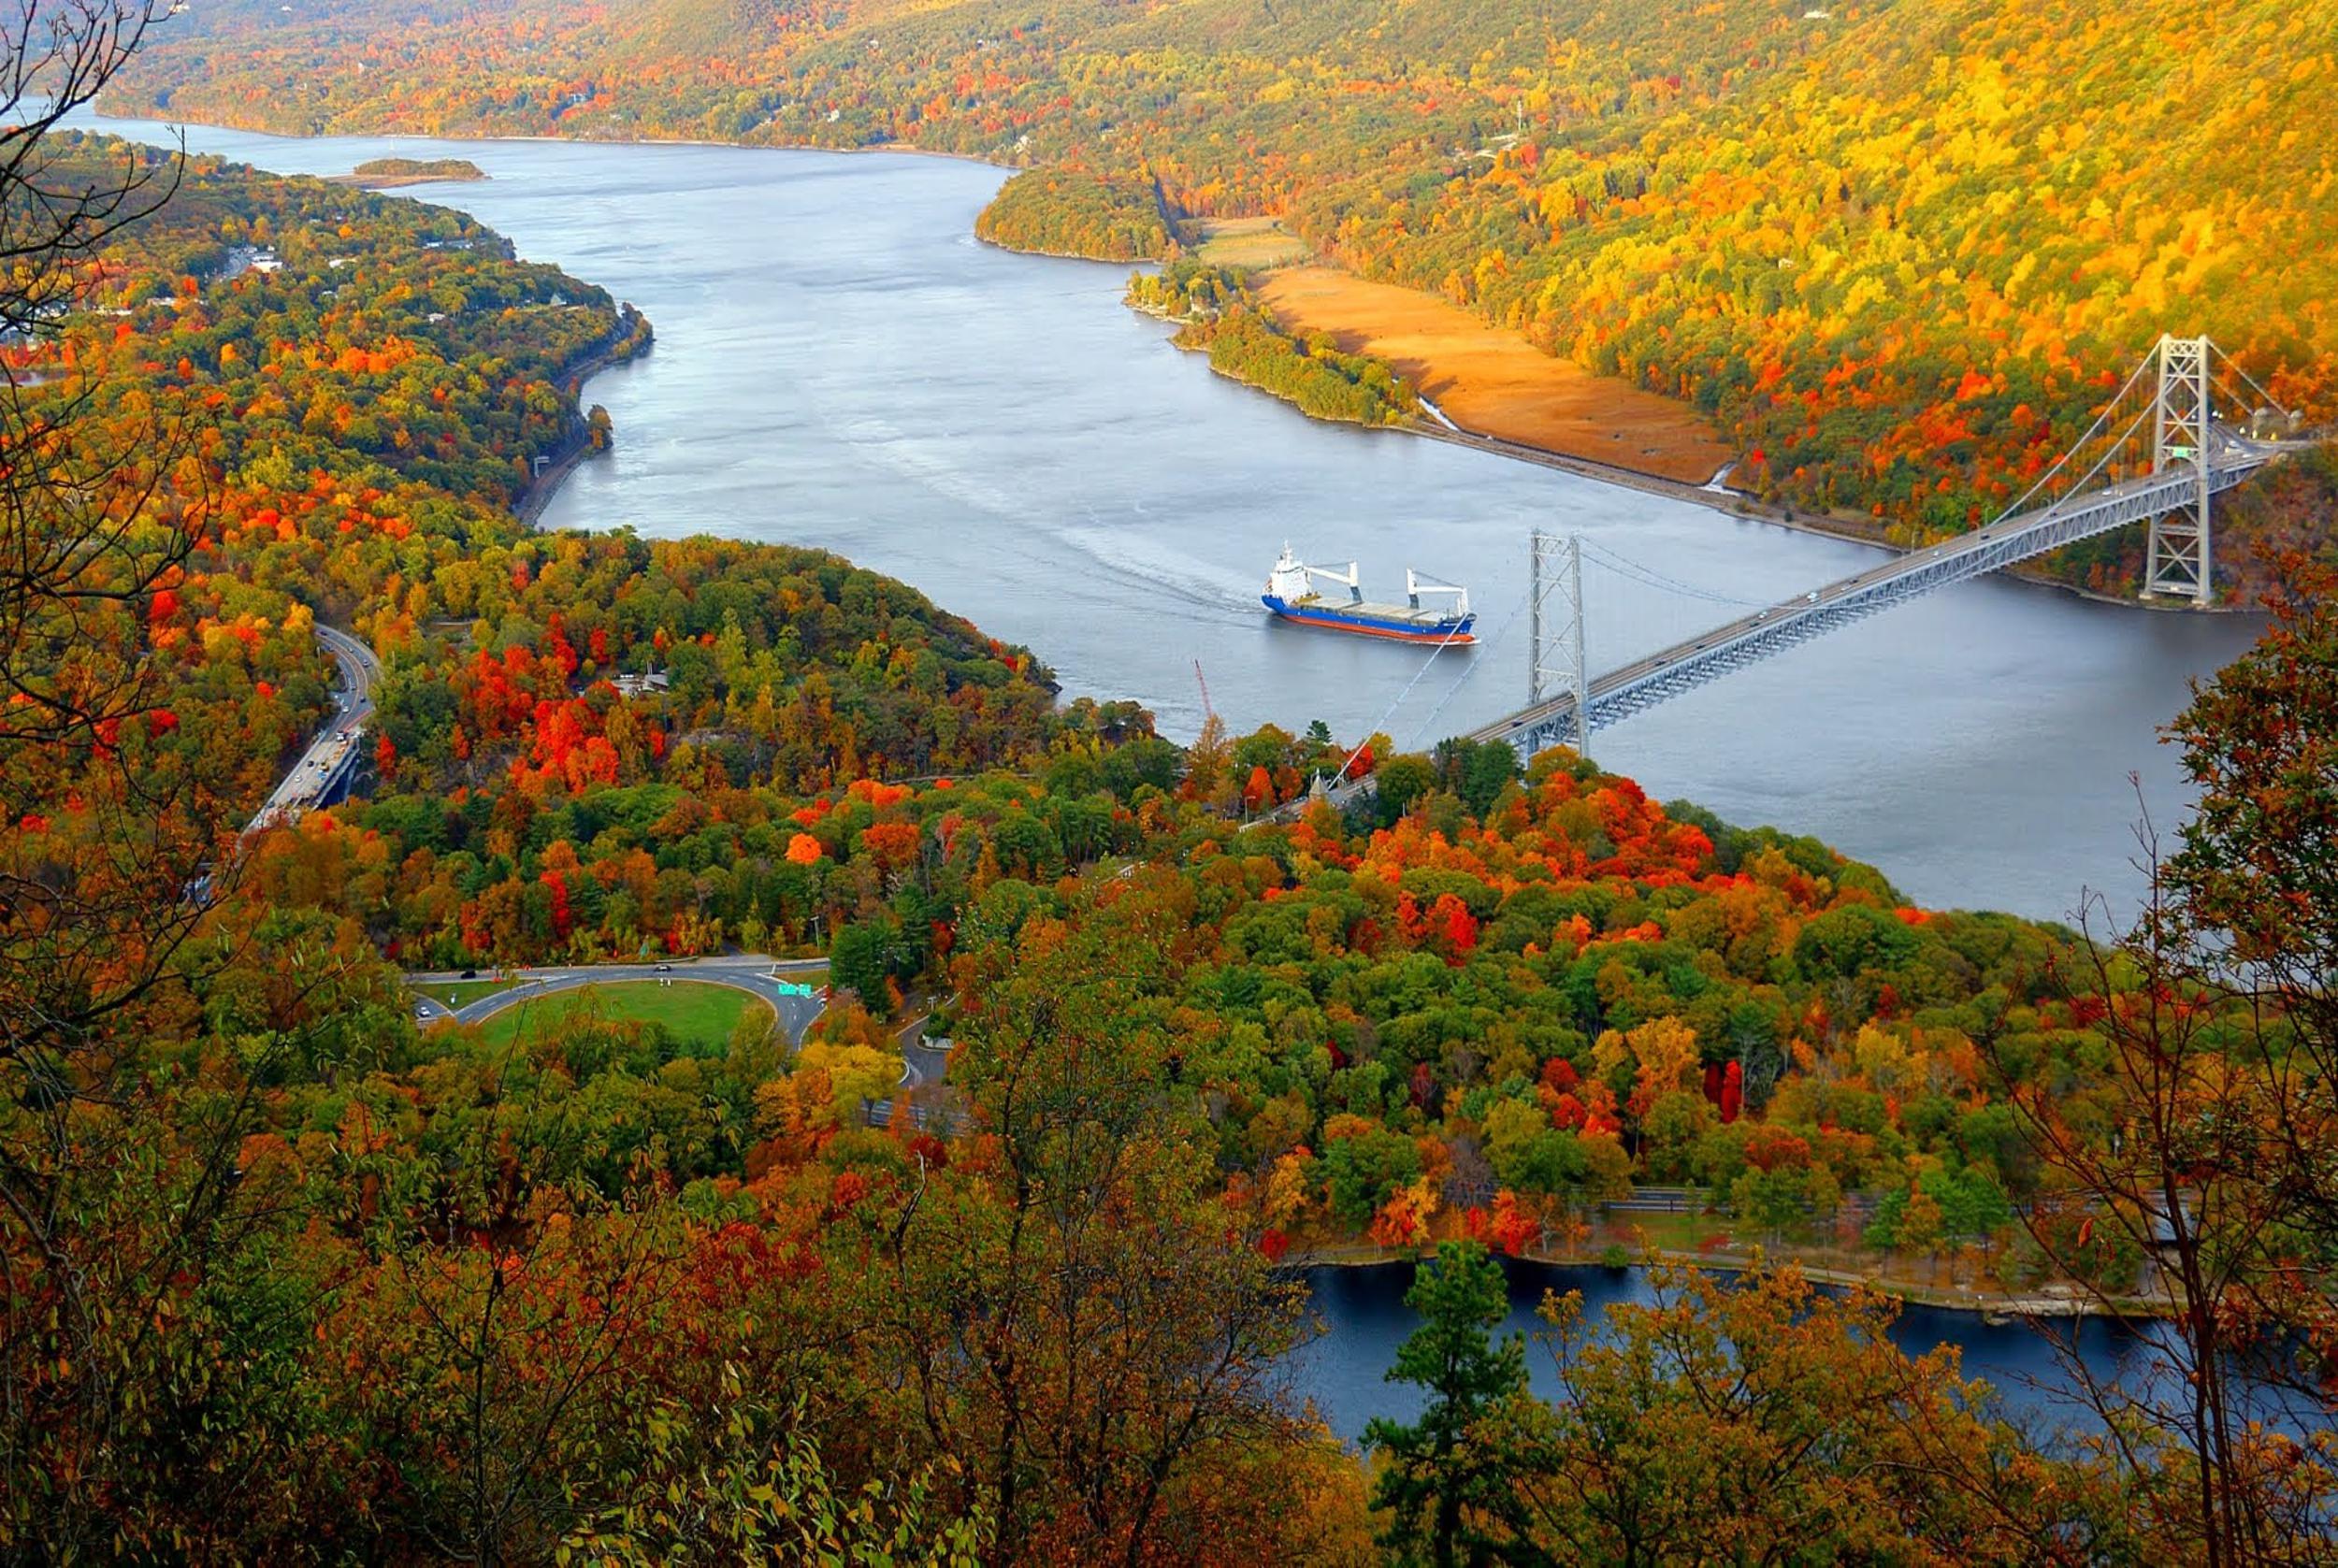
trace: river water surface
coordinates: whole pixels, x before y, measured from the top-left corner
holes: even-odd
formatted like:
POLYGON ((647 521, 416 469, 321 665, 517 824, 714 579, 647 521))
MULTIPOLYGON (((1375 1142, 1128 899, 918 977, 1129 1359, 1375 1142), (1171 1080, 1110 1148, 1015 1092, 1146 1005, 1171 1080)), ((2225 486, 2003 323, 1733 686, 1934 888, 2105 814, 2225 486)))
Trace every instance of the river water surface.
MULTIPOLYGON (((1970 1313, 1912 1305, 1893 1324, 1892 1338, 1911 1355, 1921 1355, 1944 1343, 1958 1347, 1965 1375, 1989 1383, 2000 1412, 2041 1431, 2093 1427, 2096 1419, 2071 1393, 2064 1356, 2077 1355, 2095 1376, 2138 1394, 2155 1379, 2157 1327, 2097 1319, 2059 1323, 2043 1331, 2019 1323, 1991 1324, 1970 1313)), ((1312 1402, 1335 1432, 1353 1444, 1374 1416, 1409 1421, 1421 1414, 1426 1396, 1417 1386, 1384 1381, 1398 1347, 1420 1321, 1403 1301, 1415 1271, 1401 1263, 1358 1267, 1319 1266, 1306 1271, 1314 1303, 1327 1331, 1290 1357, 1293 1391, 1312 1402)), ((1549 1329, 1537 1313, 1547 1291, 1582 1293, 1587 1323, 1618 1303, 1647 1304, 1656 1296, 1644 1269, 1507 1262, 1510 1302, 1509 1317, 1498 1333, 1527 1335, 1529 1376, 1537 1392, 1550 1399, 1559 1392, 1554 1364, 1546 1345, 1534 1337, 1549 1329)))
MULTIPOLYGON (((343 137, 295 140, 189 126, 188 146, 281 172, 331 174, 382 155, 465 156, 493 178, 402 192, 469 211, 545 260, 642 307, 657 332, 650 356, 595 377, 584 394, 613 416, 616 452, 580 467, 551 502, 545 525, 713 534, 822 546, 909 582, 997 636, 1030 645, 1074 694, 1143 700, 1173 735, 1191 736, 1203 713, 1195 664, 1234 730, 1323 718, 1344 738, 1384 727, 1401 747, 1423 746, 1518 707, 1526 688, 1525 562, 1529 529, 1577 531, 1644 569, 1587 573, 1592 664, 1602 669, 1725 619, 1873 564, 1872 551, 1432 441, 1312 422, 1171 348, 1168 328, 1118 303, 1126 267, 1015 255, 975 242, 971 224, 1004 172, 949 159, 700 147, 343 137), (1407 564, 1471 586, 1486 645, 1443 655, 1272 624, 1255 596, 1283 541, 1317 561, 1360 560, 1369 592, 1393 595, 1407 564)), ((1733 819, 1816 835, 1880 867, 1913 899, 2060 918, 2095 888, 2125 912, 2135 895, 2132 773, 2163 825, 2182 808, 2181 778, 2155 732, 2257 630, 2251 620, 2145 613, 1995 579, 1942 592, 1772 660, 1595 737, 1595 755, 1666 798, 1688 796, 1733 819)), ((1369 1415, 1416 1407, 1378 1377, 1411 1322, 1400 1301, 1409 1270, 1317 1271, 1316 1296, 1333 1331, 1292 1360, 1295 1382, 1350 1439, 1369 1415)), ((1970 1370, 2009 1383, 2054 1371, 2040 1341, 1965 1316, 1915 1310, 1902 1326, 1909 1344, 1959 1343, 1970 1370)), ((1546 1280, 1585 1288, 1595 1306, 1646 1290, 1636 1272, 1514 1274, 1520 1327, 1546 1280)), ((2088 1359, 2107 1368, 2133 1352, 2116 1330, 2089 1327, 2088 1359)), ((98 120, 94 126, 154 140, 157 126, 98 120)))
MULTIPOLYGON (((1708 596, 1768 603, 1873 563, 1872 551, 1417 438, 1312 422, 1169 346, 1169 328, 1118 303, 1127 267, 1022 256, 977 243, 972 219, 1005 175, 982 164, 918 156, 663 146, 345 137, 292 140, 190 126, 189 146, 283 172, 337 173, 382 155, 465 156, 493 178, 403 192, 468 210, 543 259, 641 306, 658 334, 650 356, 594 378, 584 395, 611 410, 618 445, 569 478, 544 517, 550 526, 630 526, 654 537, 702 532, 825 546, 904 581, 1052 665, 1068 693, 1141 699, 1179 737, 1200 723, 1199 661, 1217 709, 1236 730, 1323 718, 1344 738, 1383 726, 1400 746, 1423 746, 1517 707, 1526 691, 1525 559, 1530 528, 1567 529, 1708 596), (1440 655, 1275 624, 1255 595, 1285 539, 1312 560, 1360 559, 1369 593, 1396 594, 1407 564, 1471 586, 1486 645, 1440 655)), ((2252 621, 2143 612, 1994 579, 1942 592, 1739 673, 1595 737, 1595 755, 1663 798, 1690 797, 1733 820, 1815 835, 1876 864, 1915 900, 2062 918, 2090 887, 2131 904, 2135 772, 2162 824, 2181 807, 2181 779, 2155 731, 2181 708, 2187 685, 2246 646, 2252 621)), ((1603 669, 1739 612, 1596 568, 1586 572, 1591 663, 1603 669)), ((152 124, 94 123, 152 139, 152 124)))

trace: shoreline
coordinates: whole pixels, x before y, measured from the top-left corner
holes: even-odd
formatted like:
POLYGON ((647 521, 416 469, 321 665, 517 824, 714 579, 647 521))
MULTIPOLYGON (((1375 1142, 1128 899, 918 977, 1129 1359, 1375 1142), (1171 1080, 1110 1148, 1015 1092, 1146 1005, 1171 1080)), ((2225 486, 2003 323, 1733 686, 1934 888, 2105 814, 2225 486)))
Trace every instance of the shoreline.
POLYGON ((621 304, 620 324, 626 330, 613 341, 607 341, 560 374, 561 391, 578 405, 579 429, 566 447, 553 456, 541 471, 533 476, 512 508, 521 525, 532 531, 539 527, 541 516, 566 478, 596 453, 583 425, 586 416, 581 403, 584 385, 599 372, 640 358, 655 345, 654 325, 630 304, 621 304))
MULTIPOLYGON (((1970 1315, 1988 1323, 2026 1319, 2143 1321, 2167 1316, 2166 1307, 2132 1298, 2110 1305, 2072 1285, 2071 1296, 1970 1290, 1895 1280, 1859 1271, 1805 1262, 1789 1254, 1757 1259, 1736 1254, 1703 1254, 1667 1249, 1637 1251, 1622 1269, 1644 1269, 1652 1264, 1679 1265, 1715 1274, 1741 1274, 1761 1264, 1794 1267, 1814 1284, 1842 1287, 1865 1286, 1903 1304, 1970 1315)), ((1364 1269, 1419 1263, 1426 1254, 1362 1243, 1291 1251, 1279 1262, 1280 1267, 1364 1269)), ((1546 1269, 1605 1269, 1618 1267, 1596 1257, 1530 1250, 1508 1256, 1517 1261, 1546 1269)))
POLYGON ((1218 366, 1208 344, 1181 342, 1182 327, 1209 319, 1196 315, 1176 316, 1150 307, 1131 304, 1126 307, 1137 313, 1179 327, 1180 331, 1166 341, 1179 352, 1197 354, 1204 359, 1211 374, 1289 407, 1305 418, 1322 424, 1369 431, 1386 430, 1406 431, 1414 427, 1405 423, 1376 424, 1360 419, 1349 419, 1321 414, 1309 410, 1294 398, 1218 366))
MULTIPOLYGON (((1005 244, 976 232, 974 237, 977 244, 1008 254, 1032 256, 1052 260, 1066 260, 1102 266, 1140 268, 1165 265, 1160 258, 1106 258, 1069 252, 1020 247, 1005 244)), ((1129 307, 1147 314, 1159 314, 1138 307, 1129 307)))
MULTIPOLYGON (((1846 520, 1800 514, 1739 491, 1695 485, 1616 465, 1456 428, 1445 429, 1425 422, 1383 425, 1326 419, 1299 408, 1301 415, 1325 423, 1414 435, 1569 473, 1589 480, 1698 506, 1730 519, 1766 524, 1905 556, 1912 549, 1882 538, 1882 530, 1846 520)), ((193 119, 178 122, 143 113, 115 114, 99 106, 94 114, 116 122, 172 128, 185 122, 290 142, 359 137, 444 144, 475 143, 704 149, 857 155, 887 153, 957 161, 1014 174, 1029 167, 966 153, 888 142, 849 147, 817 143, 730 141, 694 137, 321 131, 288 133, 242 124, 193 119)), ((2036 574, 2017 565, 1992 575, 2105 606, 2163 613, 2246 614, 2258 607, 2240 602, 2196 606, 2108 594, 2036 574)), ((1158 262, 1120 262, 1072 252, 1020 249, 974 235, 977 243, 1006 252, 1107 266, 1159 266, 1158 262)), ((580 395, 583 382, 605 365, 591 366, 576 382, 580 395)), ((573 459, 556 465, 560 478, 574 468, 573 459)), ((1270 398, 1265 389, 1228 377, 1270 398)), ((529 489, 555 477, 550 468, 529 489)), ((318 177, 348 183, 349 176, 318 177)))
POLYGON ((434 184, 472 184, 483 182, 488 177, 430 175, 397 176, 361 176, 354 173, 321 177, 327 182, 378 193, 434 184))
MULTIPOLYGON (((652 148, 682 147, 758 151, 830 152, 844 154, 890 153, 953 160, 1014 173, 1025 172, 1027 165, 1004 163, 975 154, 921 148, 897 142, 848 146, 803 142, 752 142, 693 137, 560 136, 541 134, 422 132, 390 130, 284 132, 250 123, 197 119, 176 120, 145 111, 118 113, 103 107, 102 98, 90 108, 94 117, 118 122, 148 124, 172 128, 191 124, 291 142, 359 137, 441 143, 534 144, 652 148)), ((317 176, 322 179, 342 180, 348 176, 317 176)))

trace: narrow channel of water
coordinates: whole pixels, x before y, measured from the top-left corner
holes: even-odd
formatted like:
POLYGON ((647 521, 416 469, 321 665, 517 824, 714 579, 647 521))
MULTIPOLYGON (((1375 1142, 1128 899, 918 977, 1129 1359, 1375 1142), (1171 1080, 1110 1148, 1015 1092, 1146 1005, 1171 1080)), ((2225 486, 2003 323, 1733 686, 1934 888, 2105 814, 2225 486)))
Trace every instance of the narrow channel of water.
MULTIPOLYGON (((1290 1356, 1291 1392, 1312 1403, 1335 1434, 1351 1445, 1360 1444, 1365 1423, 1377 1416, 1406 1421, 1419 1417, 1427 1397, 1417 1386, 1385 1380, 1399 1347, 1420 1321, 1404 1302, 1415 1267, 1402 1262, 1357 1267, 1317 1266, 1304 1272, 1325 1332, 1290 1356)), ((1993 1325, 1975 1314, 1913 1305, 1904 1308, 1892 1329, 1894 1342, 1913 1356, 1945 1344, 1958 1347, 1964 1375, 1989 1383, 2004 1414, 2042 1432, 2090 1426, 2091 1417, 2069 1393, 2069 1375, 2049 1335, 2018 1321, 1993 1325)), ((1507 1260, 1511 1313, 1497 1333, 1533 1335, 1548 1327, 1537 1314, 1546 1292, 1581 1291, 1590 1324, 1617 1303, 1650 1303, 1655 1295, 1645 1269, 1559 1266, 1507 1260)), ((2053 1326, 2098 1378, 2134 1388, 2150 1375, 2156 1326, 2091 1319, 2053 1326)), ((1560 1392, 1549 1350, 1529 1339, 1527 1360, 1534 1389, 1548 1400, 1560 1392)))

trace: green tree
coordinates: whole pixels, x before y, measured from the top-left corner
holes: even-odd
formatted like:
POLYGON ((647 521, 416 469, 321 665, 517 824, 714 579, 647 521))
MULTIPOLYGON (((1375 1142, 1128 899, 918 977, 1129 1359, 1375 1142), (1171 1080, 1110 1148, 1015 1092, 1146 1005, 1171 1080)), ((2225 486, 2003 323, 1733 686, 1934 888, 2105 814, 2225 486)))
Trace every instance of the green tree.
POLYGON ((1407 1424, 1378 1417, 1366 1427, 1365 1443, 1391 1458, 1373 1500, 1392 1516, 1381 1544, 1402 1562, 1427 1561, 1445 1568, 1459 1561, 1465 1548, 1473 1562, 1484 1556, 1466 1521, 1469 1509, 1498 1506, 1501 1464, 1497 1455, 1472 1436, 1481 1418, 1527 1389, 1523 1341, 1512 1333, 1496 1343, 1489 1332, 1508 1316, 1507 1285, 1500 1267, 1479 1242, 1448 1242, 1420 1269, 1405 1301, 1423 1320, 1400 1348, 1387 1379, 1414 1383, 1429 1390, 1430 1401, 1418 1422, 1407 1424))
POLYGON ((1377 790, 1384 819, 1391 822, 1402 817, 1418 798, 1436 786, 1437 771, 1428 758, 1410 754, 1388 757, 1377 770, 1377 790))
POLYGON ((830 971, 834 984, 851 989, 872 1009, 881 1014, 888 1006, 886 982, 893 971, 895 949, 901 936, 898 928, 888 917, 856 922, 838 931, 831 947, 830 971))
POLYGON ((1473 813, 1482 817, 1490 811, 1497 798, 1518 778, 1521 770, 1517 751, 1506 741, 1456 742, 1456 790, 1473 813))

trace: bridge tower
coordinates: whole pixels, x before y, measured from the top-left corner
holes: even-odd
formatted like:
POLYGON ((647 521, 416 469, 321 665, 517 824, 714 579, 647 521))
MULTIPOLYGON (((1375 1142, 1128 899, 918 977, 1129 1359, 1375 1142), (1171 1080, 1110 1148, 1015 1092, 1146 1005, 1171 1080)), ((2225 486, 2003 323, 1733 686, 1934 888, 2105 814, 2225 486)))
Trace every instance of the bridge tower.
POLYGON ((2153 415, 2153 472, 2179 471, 2193 480, 2189 494, 2180 508, 2154 519, 2150 525, 2145 592, 2186 598, 2203 605, 2210 597, 2212 576, 2210 495, 2212 410, 2209 387, 2212 345, 2206 337, 2181 338, 2164 334, 2157 347, 2158 379, 2153 415))
POLYGON ((1533 707, 1548 698, 1566 693, 1573 698, 1574 743, 1579 755, 1588 757, 1588 670, 1581 583, 1581 553, 1579 536, 1558 536, 1537 530, 1531 536, 1532 587, 1530 596, 1531 635, 1528 706, 1533 707), (1555 592, 1562 598, 1555 620, 1545 612, 1547 602, 1555 592))

